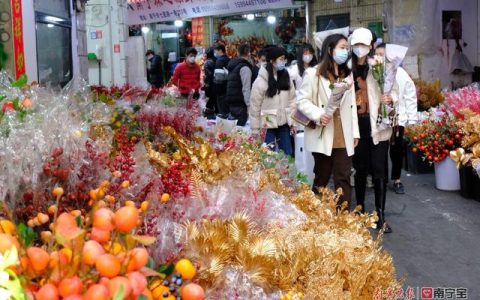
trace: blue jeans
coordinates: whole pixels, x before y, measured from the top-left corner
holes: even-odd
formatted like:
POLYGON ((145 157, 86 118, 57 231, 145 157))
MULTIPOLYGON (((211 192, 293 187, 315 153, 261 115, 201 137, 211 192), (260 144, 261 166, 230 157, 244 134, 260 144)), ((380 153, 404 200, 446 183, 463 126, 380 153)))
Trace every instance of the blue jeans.
POLYGON ((286 155, 293 156, 293 149, 291 141, 290 131, 290 127, 286 124, 274 129, 267 129, 265 140, 265 143, 269 145, 276 151, 282 150, 286 155))

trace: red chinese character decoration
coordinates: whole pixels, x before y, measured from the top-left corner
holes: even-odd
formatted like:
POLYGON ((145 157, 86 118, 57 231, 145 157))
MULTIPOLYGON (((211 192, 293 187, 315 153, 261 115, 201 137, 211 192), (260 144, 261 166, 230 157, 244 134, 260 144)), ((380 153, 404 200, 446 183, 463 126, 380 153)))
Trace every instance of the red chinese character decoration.
POLYGON ((14 54, 15 74, 16 79, 21 75, 25 73, 24 47, 23 40, 23 28, 22 11, 21 0, 11 0, 12 14, 13 39, 14 54))

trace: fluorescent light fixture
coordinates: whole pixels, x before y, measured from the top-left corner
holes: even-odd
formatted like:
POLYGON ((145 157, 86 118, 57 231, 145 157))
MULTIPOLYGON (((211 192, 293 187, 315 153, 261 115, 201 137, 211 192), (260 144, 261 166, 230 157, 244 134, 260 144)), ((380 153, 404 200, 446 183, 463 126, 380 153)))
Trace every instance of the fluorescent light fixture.
POLYGON ((178 38, 179 34, 178 36, 178 33, 173 33, 167 32, 169 33, 162 33, 161 35, 162 39, 173 38, 178 38))
POLYGON ((141 29, 142 33, 146 34, 150 31, 149 27, 143 26, 141 29))
POLYGON ((175 27, 182 27, 183 25, 183 21, 181 20, 175 20, 174 23, 175 27))
POLYGON ((48 29, 49 28, 53 28, 55 26, 52 24, 47 24, 48 29))
POLYGON ((334 0, 335 3, 339 3, 343 2, 343 0, 334 0))
POLYGON ((276 21, 276 17, 272 15, 269 15, 267 18, 267 22, 270 24, 274 24, 276 21))
POLYGON ((46 16, 45 19, 46 21, 53 22, 59 22, 63 21, 63 19, 52 16, 46 16))
POLYGON ((255 19, 255 15, 253 14, 247 14, 246 19, 251 21, 255 19))

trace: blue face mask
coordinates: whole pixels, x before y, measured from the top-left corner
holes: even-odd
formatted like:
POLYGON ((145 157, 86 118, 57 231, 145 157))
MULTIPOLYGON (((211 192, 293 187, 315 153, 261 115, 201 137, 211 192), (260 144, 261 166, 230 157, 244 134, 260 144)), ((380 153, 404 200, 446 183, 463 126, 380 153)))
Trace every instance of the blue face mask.
POLYGON ((218 52, 214 52, 214 57, 217 58, 221 57, 221 56, 218 52))
POLYGON ((278 71, 281 71, 285 69, 285 62, 278 62, 274 64, 276 65, 275 66, 278 71))
POLYGON ((345 63, 348 59, 348 51, 345 49, 336 49, 335 52, 334 57, 333 57, 336 63, 340 65, 345 63))

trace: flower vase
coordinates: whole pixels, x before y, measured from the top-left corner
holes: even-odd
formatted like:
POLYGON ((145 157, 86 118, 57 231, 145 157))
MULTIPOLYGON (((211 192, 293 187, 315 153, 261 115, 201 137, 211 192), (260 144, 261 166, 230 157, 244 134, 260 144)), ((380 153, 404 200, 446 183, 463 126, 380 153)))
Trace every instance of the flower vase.
POLYGON ((477 174, 474 173, 472 166, 462 166, 459 171, 460 171, 460 175, 461 193, 462 197, 466 198, 473 199, 480 201, 480 179, 477 174))
POLYGON ((434 163, 436 184, 436 188, 440 190, 447 191, 458 191, 461 189, 460 180, 460 175, 455 163, 449 156, 446 159, 440 162, 434 163))

